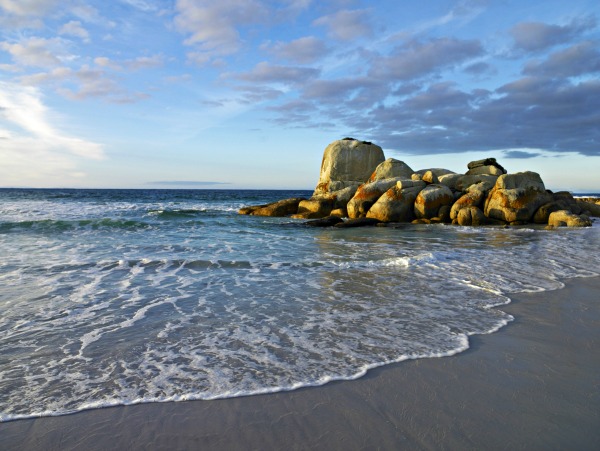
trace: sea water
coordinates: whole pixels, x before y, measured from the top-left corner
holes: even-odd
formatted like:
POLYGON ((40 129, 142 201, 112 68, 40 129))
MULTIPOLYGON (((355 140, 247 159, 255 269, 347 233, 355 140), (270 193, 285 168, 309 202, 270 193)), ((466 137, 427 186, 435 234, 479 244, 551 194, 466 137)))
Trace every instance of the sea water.
POLYGON ((310 192, 199 190, 6 190, 0 191, 0 421, 39 416, 64 414, 97 407, 153 402, 223 398, 280 391, 362 377, 368 369, 407 359, 449 356, 469 348, 468 335, 494 332, 513 319, 501 310, 513 293, 561 289, 561 278, 598 276, 600 265, 600 223, 590 228, 549 230, 541 228, 468 228, 444 225, 408 225, 397 228, 320 229, 307 227, 298 220, 237 215, 238 208, 298 196, 310 197, 310 192))

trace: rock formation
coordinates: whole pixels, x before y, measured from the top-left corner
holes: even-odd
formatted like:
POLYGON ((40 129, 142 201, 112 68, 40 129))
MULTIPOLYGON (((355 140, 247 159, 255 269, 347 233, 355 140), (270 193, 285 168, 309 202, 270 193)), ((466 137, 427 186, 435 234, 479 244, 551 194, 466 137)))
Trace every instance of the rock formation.
POLYGON ((547 190, 539 174, 533 172, 509 173, 493 158, 486 158, 468 163, 466 174, 458 174, 444 168, 430 168, 414 171, 405 162, 391 158, 385 159, 382 148, 374 144, 345 137, 328 145, 324 152, 318 184, 310 199, 287 199, 266 205, 242 208, 240 214, 272 216, 289 216, 300 219, 313 219, 306 225, 317 226, 354 227, 384 223, 408 222, 419 223, 451 223, 463 226, 539 224, 546 224, 550 227, 581 227, 592 225, 589 216, 600 216, 600 204, 593 199, 577 200, 568 192, 553 193, 547 190))

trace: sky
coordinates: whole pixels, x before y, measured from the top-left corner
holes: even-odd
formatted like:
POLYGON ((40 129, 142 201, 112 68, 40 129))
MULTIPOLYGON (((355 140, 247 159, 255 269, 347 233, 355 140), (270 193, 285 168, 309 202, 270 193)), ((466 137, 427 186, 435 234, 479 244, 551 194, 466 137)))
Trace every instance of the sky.
POLYGON ((600 1, 447 0, 427 1, 293 0, 0 0, 0 187, 298 189, 313 189, 317 183, 323 150, 331 142, 348 136, 382 146, 386 156, 404 161, 415 170, 437 166, 464 173, 470 161, 494 156, 509 172, 538 171, 549 190, 600 192, 600 1))

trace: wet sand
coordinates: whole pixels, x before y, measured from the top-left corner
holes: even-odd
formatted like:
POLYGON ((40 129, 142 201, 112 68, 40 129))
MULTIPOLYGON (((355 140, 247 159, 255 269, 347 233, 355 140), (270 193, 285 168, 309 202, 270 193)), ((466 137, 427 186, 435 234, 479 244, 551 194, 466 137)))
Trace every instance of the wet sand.
POLYGON ((517 318, 510 325, 495 334, 471 337, 471 349, 454 357, 409 361, 371 371, 362 379, 284 393, 224 400, 152 404, 94 410, 66 416, 0 423, 0 449, 26 450, 113 449, 291 450, 296 449, 327 450, 392 449, 459 449, 600 450, 600 278, 569 280, 563 290, 515 296, 512 304, 502 308, 517 318))

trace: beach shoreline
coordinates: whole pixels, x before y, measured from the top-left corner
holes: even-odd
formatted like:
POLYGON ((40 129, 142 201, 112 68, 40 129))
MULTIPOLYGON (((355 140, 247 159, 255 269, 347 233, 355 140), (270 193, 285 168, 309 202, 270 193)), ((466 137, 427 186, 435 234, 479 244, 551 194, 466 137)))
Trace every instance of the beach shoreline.
POLYGON ((470 336, 470 349, 453 357, 420 359, 376 368, 359 380, 334 382, 324 386, 271 394, 219 400, 147 404, 91 410, 70 415, 13 421, 0 424, 2 448, 27 450, 44 449, 303 449, 598 449, 600 441, 600 306, 597 300, 600 292, 600 277, 568 279, 561 290, 513 295, 513 303, 498 308, 513 315, 516 320, 495 334, 470 336))

